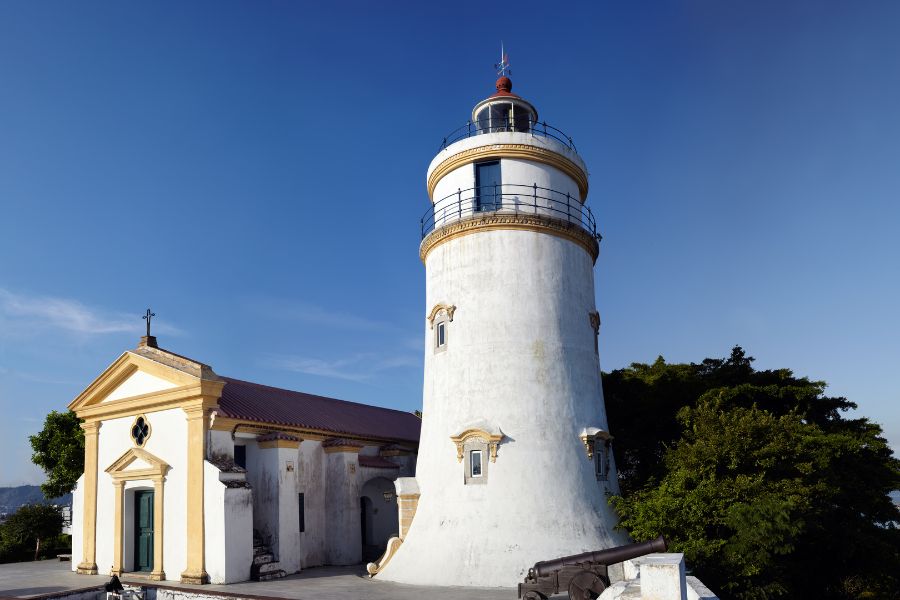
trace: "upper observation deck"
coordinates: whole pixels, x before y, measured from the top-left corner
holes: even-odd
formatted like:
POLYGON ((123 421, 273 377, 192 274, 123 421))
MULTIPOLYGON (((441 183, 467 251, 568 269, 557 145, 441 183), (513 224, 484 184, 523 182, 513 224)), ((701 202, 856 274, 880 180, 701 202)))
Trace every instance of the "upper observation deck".
MULTIPOLYGON (((476 104, 469 120, 442 139, 438 153, 430 163, 427 173, 427 187, 430 198, 443 197, 460 187, 455 177, 447 177, 467 165, 494 160, 525 161, 551 167, 577 184, 577 200, 584 203, 588 190, 588 173, 585 163, 578 154, 572 137, 560 129, 538 119, 537 109, 529 102, 511 92, 512 84, 507 76, 497 79, 496 93, 476 104)), ((558 187, 554 181, 549 187, 558 187)))

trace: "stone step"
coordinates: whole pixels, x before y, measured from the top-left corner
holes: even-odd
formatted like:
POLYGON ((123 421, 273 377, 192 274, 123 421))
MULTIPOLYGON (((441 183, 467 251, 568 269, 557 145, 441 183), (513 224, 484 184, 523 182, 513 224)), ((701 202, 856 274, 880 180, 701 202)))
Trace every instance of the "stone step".
POLYGON ((277 571, 259 575, 257 581, 267 581, 282 578, 286 576, 286 572, 280 569, 277 571))
POLYGON ((257 572, 261 575, 281 571, 279 563, 275 562, 268 563, 257 565, 257 572))
POLYGON ((254 556, 257 556, 265 554, 270 554, 271 550, 266 546, 254 546, 253 551, 254 549, 254 556))
POLYGON ((273 554, 267 552, 263 554, 258 554, 254 556, 252 564, 257 565, 261 565, 263 564, 275 562, 273 554))

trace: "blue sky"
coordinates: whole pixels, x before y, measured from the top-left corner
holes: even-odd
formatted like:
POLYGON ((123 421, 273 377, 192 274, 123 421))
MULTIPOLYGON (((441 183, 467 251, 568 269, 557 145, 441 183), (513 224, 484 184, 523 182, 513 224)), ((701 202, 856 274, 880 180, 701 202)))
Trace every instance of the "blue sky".
POLYGON ((162 346, 208 363, 223 375, 411 411, 421 405, 424 271, 418 257, 419 219, 428 205, 423 177, 444 135, 465 122, 474 103, 492 92, 501 38, 511 58, 514 90, 537 105, 543 120, 571 134, 592 175, 589 202, 604 236, 596 272, 602 367, 609 370, 664 355, 669 361, 698 361, 741 344, 762 368, 786 367, 830 384, 829 392, 859 402, 860 413, 882 423, 895 449, 900 449, 900 388, 894 379, 900 355, 900 245, 895 231, 900 220, 900 3, 814 2, 688 0, 677 2, 516 3, 503 11, 486 10, 484 3, 116 2, 0 2, 0 404, 0 485, 41 481, 26 440, 50 409, 61 409, 123 351, 136 345, 147 305, 158 314, 153 326, 162 346))

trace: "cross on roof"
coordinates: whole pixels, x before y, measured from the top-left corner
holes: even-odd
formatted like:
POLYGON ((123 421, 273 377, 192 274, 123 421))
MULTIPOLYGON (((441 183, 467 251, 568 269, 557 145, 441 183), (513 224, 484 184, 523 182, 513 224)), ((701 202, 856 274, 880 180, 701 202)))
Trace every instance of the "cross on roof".
POLYGON ((142 317, 146 322, 146 336, 150 338, 151 318, 157 315, 151 312, 150 308, 148 308, 145 315, 142 317))

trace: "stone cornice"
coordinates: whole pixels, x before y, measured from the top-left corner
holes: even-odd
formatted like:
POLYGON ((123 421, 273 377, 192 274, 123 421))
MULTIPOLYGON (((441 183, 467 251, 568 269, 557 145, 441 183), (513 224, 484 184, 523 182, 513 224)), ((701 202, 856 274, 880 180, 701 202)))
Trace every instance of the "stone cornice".
POLYGON ((492 213, 488 215, 453 221, 446 225, 438 227, 423 240, 420 246, 420 258, 424 264, 430 251, 442 243, 473 233, 491 230, 520 230, 546 233, 571 240, 584 248, 596 262, 599 252, 599 242, 589 233, 578 225, 550 217, 538 215, 492 213))
POLYGON ((484 160, 503 158, 515 158, 534 161, 555 167, 567 174, 577 183, 581 196, 582 202, 588 196, 588 182, 587 173, 578 165, 568 158, 556 152, 537 146, 526 144, 491 144, 461 151, 448 157, 435 167, 428 177, 427 186, 429 197, 433 200, 433 194, 438 181, 448 173, 466 164, 484 160))

